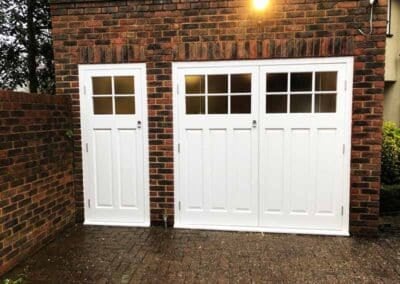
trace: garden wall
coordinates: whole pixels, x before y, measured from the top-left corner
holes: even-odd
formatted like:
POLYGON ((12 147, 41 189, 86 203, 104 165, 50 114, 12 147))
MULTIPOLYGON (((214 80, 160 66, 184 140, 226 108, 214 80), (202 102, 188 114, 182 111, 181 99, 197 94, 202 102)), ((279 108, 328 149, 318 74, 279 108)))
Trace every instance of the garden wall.
POLYGON ((0 91, 0 275, 15 265, 18 261, 42 246, 54 237, 56 233, 74 222, 75 207, 74 200, 72 143, 67 134, 71 126, 71 112, 70 101, 67 96, 53 96, 0 91))

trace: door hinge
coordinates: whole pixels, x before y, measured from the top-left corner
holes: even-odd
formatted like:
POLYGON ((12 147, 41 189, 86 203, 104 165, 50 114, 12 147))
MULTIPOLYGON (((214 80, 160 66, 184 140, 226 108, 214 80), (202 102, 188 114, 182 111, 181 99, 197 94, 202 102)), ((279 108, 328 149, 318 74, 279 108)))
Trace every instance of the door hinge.
POLYGON ((341 216, 345 215, 344 214, 344 208, 345 207, 341 206, 341 216))
POLYGON ((180 153, 180 143, 178 143, 178 153, 180 153))
POLYGON ((88 208, 90 208, 91 207, 90 200, 89 198, 88 200, 88 208))
POLYGON ((345 87, 345 91, 347 91, 347 80, 346 79, 344 83, 345 83, 344 89, 345 87))
POLYGON ((178 205, 179 212, 181 209, 181 202, 179 200, 178 205))
POLYGON ((86 143, 85 146, 86 151, 88 154, 88 143, 86 143))
POLYGON ((176 87, 177 89, 177 95, 179 95, 179 85, 178 83, 176 87))
POLYGON ((342 147, 342 153, 345 154, 345 144, 343 144, 342 147))
POLYGON ((84 95, 86 95, 86 86, 85 84, 83 88, 84 90, 84 95))

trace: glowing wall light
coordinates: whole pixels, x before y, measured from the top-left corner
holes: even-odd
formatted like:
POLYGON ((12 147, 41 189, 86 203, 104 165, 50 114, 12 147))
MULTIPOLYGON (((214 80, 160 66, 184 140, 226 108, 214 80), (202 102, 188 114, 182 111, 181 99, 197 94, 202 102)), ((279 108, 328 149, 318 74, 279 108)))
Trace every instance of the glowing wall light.
POLYGON ((253 6, 256 10, 260 11, 265 9, 267 6, 269 2, 269 0, 252 0, 253 6))

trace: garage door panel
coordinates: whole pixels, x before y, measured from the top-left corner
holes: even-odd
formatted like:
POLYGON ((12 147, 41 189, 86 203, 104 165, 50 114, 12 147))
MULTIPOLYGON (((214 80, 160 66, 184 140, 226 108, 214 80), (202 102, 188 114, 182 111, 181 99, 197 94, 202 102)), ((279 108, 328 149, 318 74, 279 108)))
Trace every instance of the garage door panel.
POLYGON ((278 129, 264 129, 262 140, 266 142, 266 148, 263 147, 260 157, 264 162, 260 170, 261 187, 267 189, 260 194, 263 202, 263 207, 264 214, 280 214, 284 208, 284 195, 285 177, 284 179, 285 171, 285 164, 284 160, 285 156, 285 130, 282 128, 278 129))
POLYGON ((338 148, 337 131, 336 129, 328 129, 317 129, 316 167, 316 198, 315 202, 316 206, 316 214, 333 214, 334 206, 337 202, 337 197, 335 194, 338 184, 337 182, 340 177, 338 177, 339 169, 338 170, 340 151, 338 148))
POLYGON ((252 133, 252 129, 233 129, 232 138, 231 163, 231 178, 232 182, 231 187, 232 189, 230 193, 231 201, 231 206, 234 211, 247 212, 245 211, 252 212, 252 198, 254 193, 252 191, 254 187, 252 170, 254 169, 253 164, 252 133))
POLYGON ((287 173, 290 186, 288 200, 289 198, 289 212, 296 214, 301 213, 303 214, 308 213, 309 207, 309 200, 311 185, 310 153, 310 143, 311 129, 290 129, 290 135, 291 145, 289 154, 291 158, 290 159, 289 172, 287 173))
POLYGON ((203 135, 204 131, 201 129, 186 129, 185 134, 185 153, 189 153, 185 157, 185 161, 186 161, 184 170, 187 174, 186 175, 185 188, 191 189, 186 192, 186 206, 188 210, 195 209, 195 210, 204 209, 204 174, 203 172, 205 168, 204 157, 204 150, 203 135))
POLYGON ((94 178, 95 182, 96 207, 113 207, 113 180, 112 176, 113 172, 112 145, 112 129, 94 129, 94 138, 95 154, 93 158, 94 160, 95 174, 94 178))
POLYGON ((210 180, 209 178, 210 184, 206 188, 209 197, 210 211, 221 211, 226 212, 228 209, 228 199, 227 201, 228 193, 228 187, 227 183, 228 175, 227 176, 228 170, 228 147, 227 143, 228 139, 228 133, 227 129, 210 129, 209 132, 209 167, 208 165, 210 180))

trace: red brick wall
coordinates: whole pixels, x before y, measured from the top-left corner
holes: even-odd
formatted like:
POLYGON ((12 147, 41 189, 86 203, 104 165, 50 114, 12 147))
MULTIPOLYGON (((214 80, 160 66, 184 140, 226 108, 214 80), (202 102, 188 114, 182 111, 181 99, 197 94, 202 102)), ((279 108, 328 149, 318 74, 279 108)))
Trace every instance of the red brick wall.
POLYGON ((78 220, 82 220, 82 186, 78 80, 77 63, 114 63, 147 62, 151 185, 151 221, 156 222, 161 221, 163 212, 169 213, 169 221, 173 220, 172 92, 171 61, 245 59, 292 58, 332 56, 355 56, 353 119, 353 135, 351 193, 351 232, 360 234, 376 232, 379 212, 380 164, 380 150, 382 114, 386 8, 386 0, 378 0, 375 9, 373 36, 363 36, 356 30, 360 27, 367 28, 369 19, 368 0, 352 1, 308 0, 270 0, 270 5, 264 13, 256 13, 250 9, 250 0, 188 0, 82 1, 52 0, 54 45, 58 94, 70 94, 73 104, 77 205, 79 209, 78 220))
POLYGON ((67 130, 71 128, 71 118, 70 99, 66 96, 52 96, 0 91, 0 275, 13 266, 21 259, 51 239, 59 231, 74 221, 75 208, 74 199, 72 167, 72 142, 66 135, 67 130))

